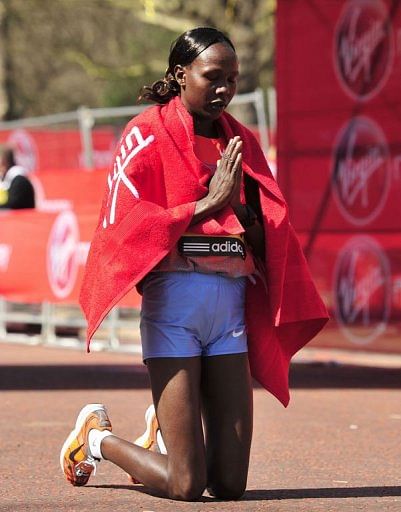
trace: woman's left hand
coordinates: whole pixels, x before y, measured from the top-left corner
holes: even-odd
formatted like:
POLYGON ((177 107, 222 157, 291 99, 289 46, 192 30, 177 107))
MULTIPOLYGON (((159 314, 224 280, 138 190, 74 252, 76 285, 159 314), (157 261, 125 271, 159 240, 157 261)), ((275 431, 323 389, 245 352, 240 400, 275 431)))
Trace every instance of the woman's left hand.
POLYGON ((247 210, 245 205, 241 203, 241 192, 242 180, 243 176, 242 165, 238 170, 236 177, 236 181, 231 195, 230 204, 239 221, 242 223, 247 216, 247 210))
POLYGON ((235 210, 241 207, 241 189, 243 170, 242 172, 242 167, 241 165, 237 172, 235 184, 231 195, 230 203, 231 207, 235 210))

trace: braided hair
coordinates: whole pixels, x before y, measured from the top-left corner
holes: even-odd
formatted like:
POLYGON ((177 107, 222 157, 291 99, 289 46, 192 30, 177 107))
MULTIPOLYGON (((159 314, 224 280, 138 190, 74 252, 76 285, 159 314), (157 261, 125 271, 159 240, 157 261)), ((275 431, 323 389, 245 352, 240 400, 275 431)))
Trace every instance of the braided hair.
POLYGON ((174 97, 180 94, 180 86, 174 76, 174 70, 177 65, 186 66, 190 64, 205 50, 210 46, 216 43, 223 43, 227 44, 235 51, 234 45, 226 35, 217 29, 209 27, 197 27, 182 34, 171 45, 167 69, 164 78, 156 81, 150 86, 146 85, 142 87, 138 100, 146 100, 161 104, 166 104, 174 97))

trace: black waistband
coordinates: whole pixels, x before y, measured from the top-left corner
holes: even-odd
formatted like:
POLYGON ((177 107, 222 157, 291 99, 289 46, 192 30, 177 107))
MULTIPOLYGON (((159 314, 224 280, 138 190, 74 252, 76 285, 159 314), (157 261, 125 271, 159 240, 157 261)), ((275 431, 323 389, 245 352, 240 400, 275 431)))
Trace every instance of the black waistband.
POLYGON ((185 235, 178 240, 178 249, 181 254, 185 256, 225 256, 246 258, 246 250, 244 242, 240 238, 236 237, 200 236, 185 235))

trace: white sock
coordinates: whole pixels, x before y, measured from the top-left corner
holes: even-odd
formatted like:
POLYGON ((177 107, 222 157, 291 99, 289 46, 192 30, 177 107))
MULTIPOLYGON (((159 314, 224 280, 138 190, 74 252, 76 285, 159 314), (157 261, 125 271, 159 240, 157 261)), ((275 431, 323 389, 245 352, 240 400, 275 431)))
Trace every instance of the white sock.
POLYGON ((88 438, 89 450, 91 454, 94 458, 100 459, 104 459, 101 450, 101 444, 104 438, 114 434, 108 430, 101 431, 96 429, 92 429, 89 431, 88 438))

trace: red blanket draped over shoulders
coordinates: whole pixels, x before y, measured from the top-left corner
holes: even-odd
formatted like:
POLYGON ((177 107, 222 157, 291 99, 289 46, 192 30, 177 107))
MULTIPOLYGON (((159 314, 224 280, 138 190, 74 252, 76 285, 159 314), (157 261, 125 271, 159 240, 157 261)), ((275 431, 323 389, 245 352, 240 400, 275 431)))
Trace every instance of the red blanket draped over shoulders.
MULTIPOLYGON (((110 173, 97 227, 91 245, 81 292, 81 305, 88 322, 88 351, 91 337, 111 308, 149 273, 174 246, 191 222, 196 202, 207 194, 208 169, 195 155, 193 149, 194 135, 192 118, 177 96, 166 105, 151 107, 130 121, 123 132, 116 150, 114 164, 110 173)), ((328 318, 326 309, 316 290, 300 246, 289 220, 286 203, 269 169, 260 146, 250 131, 225 112, 219 121, 227 139, 239 134, 243 142, 243 170, 258 182, 260 199, 264 221, 266 256, 265 262, 267 289, 262 279, 257 278, 255 284, 248 282, 246 297, 246 316, 251 374, 286 406, 289 402, 288 371, 291 357, 322 329, 328 318)), ((243 230, 231 208, 227 206, 215 215, 191 227, 191 232, 212 235, 240 234, 243 230)))

